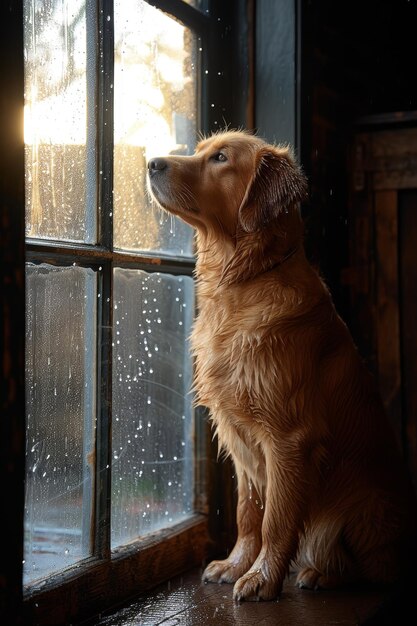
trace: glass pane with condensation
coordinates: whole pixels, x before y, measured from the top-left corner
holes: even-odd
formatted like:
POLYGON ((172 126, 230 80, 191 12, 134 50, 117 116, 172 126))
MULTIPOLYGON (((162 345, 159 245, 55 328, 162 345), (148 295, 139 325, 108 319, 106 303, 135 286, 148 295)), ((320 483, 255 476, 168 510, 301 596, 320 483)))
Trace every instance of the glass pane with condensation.
POLYGON ((193 512, 193 415, 190 391, 192 370, 188 347, 188 338, 192 322, 194 299, 193 281, 191 277, 116 268, 114 274, 114 321, 112 475, 112 548, 116 547, 158 529, 167 527, 188 517, 193 512))
POLYGON ((24 126, 26 166, 25 171, 26 193, 26 233, 30 237, 91 243, 96 243, 96 132, 95 128, 96 50, 95 1, 91 0, 52 0, 45 2, 38 0, 24 0, 25 95, 24 126))
POLYGON ((169 255, 191 257, 193 253, 193 234, 191 228, 178 219, 166 214, 152 204, 148 195, 146 181, 146 162, 153 157, 171 154, 189 154, 194 150, 196 129, 196 68, 197 40, 189 29, 143 0, 115 0, 115 59, 114 106, 114 243, 117 248, 148 251, 169 255))
POLYGON ((27 264, 26 397, 27 412, 26 423, 26 461, 24 539, 24 583, 30 583, 75 563, 91 554, 90 544, 93 502, 95 432, 96 312, 97 291, 95 271, 87 268, 27 264))

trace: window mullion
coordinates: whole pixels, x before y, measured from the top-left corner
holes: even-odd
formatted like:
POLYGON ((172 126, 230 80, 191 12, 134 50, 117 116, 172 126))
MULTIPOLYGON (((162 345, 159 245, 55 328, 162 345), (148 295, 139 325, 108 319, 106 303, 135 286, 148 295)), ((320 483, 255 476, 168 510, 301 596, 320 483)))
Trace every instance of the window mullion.
POLYGON ((100 296, 101 304, 98 308, 98 347, 97 354, 98 358, 97 377, 98 381, 97 388, 98 397, 97 410, 96 455, 97 474, 96 485, 96 516, 94 553, 97 557, 106 559, 110 557, 110 521, 111 499, 111 417, 112 393, 112 262, 106 261, 103 265, 98 278, 98 292, 100 296))
POLYGON ((107 252, 107 259, 103 260, 98 280, 99 305, 98 310, 98 382, 96 461, 97 472, 96 487, 96 518, 94 542, 94 554, 100 558, 110 559, 111 468, 112 343, 113 277, 113 262, 112 258, 113 238, 113 110, 114 43, 114 17, 113 0, 99 0, 96 25, 97 31, 98 67, 96 86, 97 92, 97 115, 96 119, 98 152, 97 174, 98 202, 97 212, 99 225, 99 243, 107 252))
POLYGON ((98 213, 100 228, 100 244, 110 251, 113 249, 113 118, 114 52, 114 0, 98 0, 98 52, 99 56, 97 85, 98 93, 97 121, 99 150, 98 177, 99 200, 98 213))

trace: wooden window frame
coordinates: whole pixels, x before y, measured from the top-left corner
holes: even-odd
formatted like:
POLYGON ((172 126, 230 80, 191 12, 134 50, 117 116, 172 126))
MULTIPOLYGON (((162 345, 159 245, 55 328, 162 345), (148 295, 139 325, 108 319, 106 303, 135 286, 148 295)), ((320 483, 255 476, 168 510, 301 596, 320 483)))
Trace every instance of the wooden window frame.
MULTIPOLYGON (((146 590, 179 573, 202 563, 213 554, 213 545, 219 550, 230 548, 234 532, 234 503, 229 497, 234 485, 231 466, 217 464, 217 446, 212 441, 205 414, 199 411, 196 417, 197 444, 196 491, 204 495, 196 503, 196 514, 171 528, 156 532, 111 553, 109 515, 98 517, 94 531, 95 555, 72 568, 52 575, 45 581, 33 584, 24 591, 22 586, 25 423, 24 349, 25 307, 24 261, 91 267, 102 266, 99 288, 104 302, 110 297, 112 266, 192 274, 193 264, 177 258, 162 258, 150 255, 126 253, 112 250, 109 210, 102 210, 100 229, 109 236, 102 237, 99 245, 69 244, 30 239, 25 249, 23 112, 24 96, 23 29, 23 0, 8 0, 0 9, 1 37, 0 43, 4 70, 1 74, 1 123, 4 149, 0 158, 1 173, 2 229, 0 241, 3 273, 3 301, 1 310, 2 364, 1 475, 9 515, 5 516, 7 540, 0 568, 1 614, 8 624, 63 624, 83 620, 146 590)), ((200 129, 205 133, 228 125, 253 127, 252 83, 253 63, 252 33, 254 4, 252 0, 207 0, 209 12, 200 11, 180 0, 151 0, 154 6, 176 17, 201 38, 202 46, 199 92, 201 107, 200 129), (245 37, 239 36, 243 25, 245 37)), ((109 474, 100 471, 108 462, 110 449, 101 443, 107 440, 111 422, 108 416, 111 339, 104 337, 99 346, 103 367, 98 377, 101 387, 97 440, 101 453, 98 459, 96 491, 96 508, 109 510, 109 474)), ((109 168, 113 153, 113 111, 107 107, 111 79, 98 87, 98 126, 101 130, 98 140, 98 167, 108 175, 99 178, 99 205, 108 209, 112 201, 112 173, 109 168)), ((113 52, 113 21, 104 18, 113 14, 113 0, 98 0, 97 9, 102 35, 96 57, 101 63, 98 75, 112 76, 113 52)), ((103 308, 102 326, 111 326, 111 306, 103 308)))

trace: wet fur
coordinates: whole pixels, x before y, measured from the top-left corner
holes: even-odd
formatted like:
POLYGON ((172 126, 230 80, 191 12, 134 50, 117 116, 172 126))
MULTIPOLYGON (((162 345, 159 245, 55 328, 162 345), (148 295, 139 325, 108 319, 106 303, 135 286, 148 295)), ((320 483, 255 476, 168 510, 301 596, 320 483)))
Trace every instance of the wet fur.
POLYGON ((235 600, 277 599, 292 562, 299 566, 297 585, 308 588, 331 587, 355 581, 390 583, 406 572, 415 550, 416 510, 414 494, 372 377, 365 368, 344 322, 337 314, 326 286, 307 260, 303 248, 303 226, 298 204, 306 197, 306 180, 287 146, 270 146, 260 139, 242 132, 225 132, 202 141, 193 157, 170 156, 160 171, 150 166, 150 188, 158 203, 196 228, 197 261, 196 270, 199 313, 192 332, 192 346, 196 364, 195 389, 197 402, 208 407, 220 447, 233 458, 238 478, 237 543, 227 559, 210 563, 202 576, 205 581, 234 583, 235 600), (227 161, 218 161, 218 152, 223 152, 227 161))

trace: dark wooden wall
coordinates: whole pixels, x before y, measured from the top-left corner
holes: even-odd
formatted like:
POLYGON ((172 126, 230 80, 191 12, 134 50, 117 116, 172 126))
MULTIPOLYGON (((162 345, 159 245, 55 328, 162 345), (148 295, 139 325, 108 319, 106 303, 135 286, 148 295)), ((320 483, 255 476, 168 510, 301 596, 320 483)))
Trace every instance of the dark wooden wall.
POLYGON ((348 214, 349 230, 349 253, 350 267, 346 275, 349 286, 352 331, 357 340, 359 350, 378 379, 382 397, 417 488, 417 371, 416 367, 417 345, 417 150, 417 117, 406 124, 404 116, 392 116, 390 126, 386 115, 382 127, 379 117, 356 133, 349 162, 350 186, 348 214))
POLYGON ((415 355, 417 349, 410 319, 415 313, 415 272, 417 237, 415 225, 416 191, 404 178, 406 167, 416 170, 417 148, 412 135, 400 134, 417 126, 417 82, 414 78, 417 55, 417 3, 404 0, 376 0, 341 2, 322 0, 299 1, 298 6, 300 33, 300 98, 301 160, 310 178, 311 196, 305 211, 307 230, 307 246, 311 259, 319 268, 332 292, 336 307, 348 324, 361 353, 379 380, 383 396, 417 485, 417 409, 415 355), (366 136, 365 172, 357 167, 355 151, 359 136, 366 136), (386 168, 392 172, 402 171, 398 188, 386 168), (354 192, 358 174, 364 178, 362 191, 354 192), (372 153, 382 141, 383 153, 372 153), (368 164, 375 156, 377 165, 368 164), (391 152, 397 155, 394 163, 391 152))
POLYGON ((349 320, 349 298, 347 286, 343 280, 343 270, 348 267, 348 216, 347 201, 349 176, 347 166, 348 148, 356 128, 356 121, 364 116, 389 112, 417 110, 417 82, 414 77, 417 54, 417 39, 415 32, 417 21, 417 2, 403 0, 355 0, 336 2, 329 0, 300 0, 298 4, 299 34, 300 118, 301 160, 311 180, 311 202, 305 209, 309 236, 308 243, 312 259, 319 265, 331 288, 338 310, 349 320))

